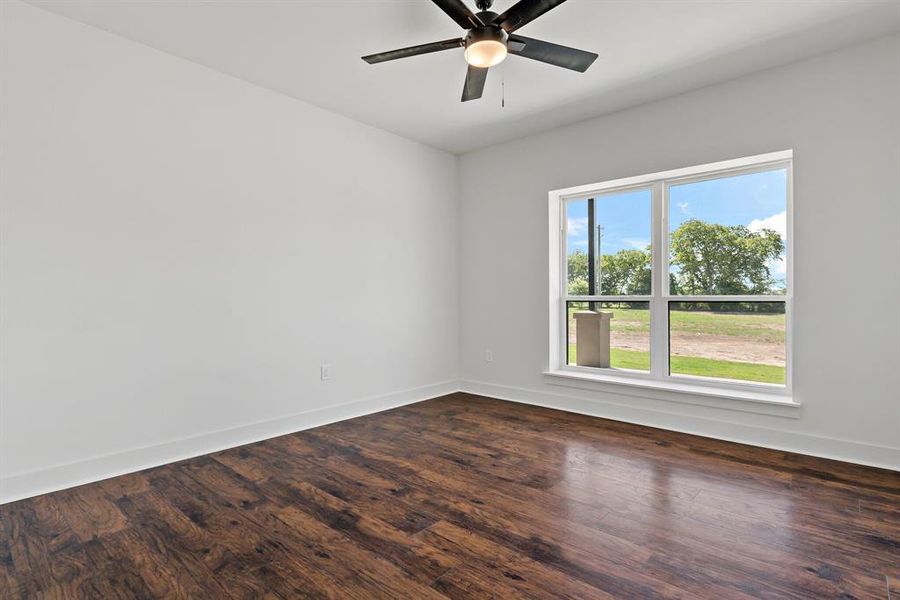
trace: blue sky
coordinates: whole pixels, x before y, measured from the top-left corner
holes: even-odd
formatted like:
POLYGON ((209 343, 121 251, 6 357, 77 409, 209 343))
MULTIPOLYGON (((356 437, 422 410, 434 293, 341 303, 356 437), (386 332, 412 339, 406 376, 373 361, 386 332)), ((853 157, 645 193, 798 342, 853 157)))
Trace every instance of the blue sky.
MULTIPOLYGON (((725 225, 746 225, 752 230, 766 228, 778 231, 784 239, 786 226, 786 170, 776 170, 672 186, 669 195, 669 213, 670 231, 675 230, 682 223, 692 218, 725 225)), ((602 226, 602 254, 608 254, 630 248, 644 248, 649 244, 651 236, 651 190, 639 190, 612 195, 598 196, 596 202, 597 224, 602 226)), ((588 236, 587 225, 587 200, 575 200, 567 202, 568 222, 568 250, 587 249, 588 236)), ((771 265, 773 275, 778 279, 783 276, 783 261, 771 265)))
MULTIPOLYGON (((649 245, 651 236, 651 219, 652 211, 650 190, 640 190, 620 194, 601 196, 595 201, 596 221, 602 228, 601 248, 603 254, 611 254, 623 249, 639 248, 644 249, 649 245)), ((587 215, 587 199, 582 200, 571 200, 567 203, 568 219, 568 247, 570 251, 576 249, 587 250, 588 244, 587 215)))

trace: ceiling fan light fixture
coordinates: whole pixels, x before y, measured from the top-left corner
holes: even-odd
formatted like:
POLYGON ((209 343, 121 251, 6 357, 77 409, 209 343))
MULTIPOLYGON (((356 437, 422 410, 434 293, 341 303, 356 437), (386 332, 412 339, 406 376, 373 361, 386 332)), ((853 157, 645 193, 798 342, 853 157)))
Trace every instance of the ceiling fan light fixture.
POLYGON ((466 76, 460 101, 465 102, 482 97, 489 69, 500 63, 510 54, 582 73, 598 58, 597 54, 515 34, 519 29, 567 0, 519 0, 499 15, 490 10, 494 0, 474 0, 479 12, 475 13, 467 7, 464 0, 433 0, 431 1, 467 32, 464 38, 457 37, 363 56, 365 62, 373 64, 443 51, 465 48, 464 55, 467 63, 466 76))
POLYGON ((465 54, 465 59, 468 64, 475 67, 484 68, 495 66, 504 60, 507 55, 507 48, 505 44, 501 42, 493 40, 483 40, 466 47, 465 54))
POLYGON ((470 66, 481 68, 487 68, 497 65, 507 57, 507 34, 501 29, 493 27, 486 27, 471 30, 465 40, 465 60, 470 66))

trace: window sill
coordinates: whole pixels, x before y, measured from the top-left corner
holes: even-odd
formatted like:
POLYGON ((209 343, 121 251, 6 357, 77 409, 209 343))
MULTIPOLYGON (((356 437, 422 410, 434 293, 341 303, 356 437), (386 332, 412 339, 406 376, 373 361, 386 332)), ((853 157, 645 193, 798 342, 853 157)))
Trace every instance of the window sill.
POLYGON ((654 400, 658 400, 791 418, 799 418, 801 404, 788 395, 763 391, 754 391, 671 381, 661 381, 650 379, 602 373, 587 373, 562 369, 544 372, 545 383, 593 391, 603 391, 654 400))

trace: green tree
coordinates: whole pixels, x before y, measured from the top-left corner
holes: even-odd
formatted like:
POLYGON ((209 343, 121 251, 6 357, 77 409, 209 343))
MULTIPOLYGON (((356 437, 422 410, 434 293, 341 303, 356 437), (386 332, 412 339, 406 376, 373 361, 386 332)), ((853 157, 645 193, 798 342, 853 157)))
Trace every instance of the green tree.
POLYGON ((586 295, 589 293, 588 280, 588 257, 587 252, 577 249, 568 255, 567 259, 568 269, 567 273, 568 285, 568 294, 573 295, 586 295))
POLYGON ((651 257, 649 249, 645 250, 631 249, 620 250, 614 254, 604 254, 601 258, 601 286, 603 295, 649 295, 651 291, 651 257))
POLYGON ((768 267, 770 262, 780 257, 784 250, 784 242, 776 231, 765 229, 755 232, 751 231, 745 226, 728 226, 692 219, 682 224, 671 236, 670 248, 671 254, 670 263, 678 269, 676 280, 679 291, 684 294, 762 294, 774 291, 775 282, 768 267))
MULTIPOLYGON (((600 265, 601 289, 598 293, 606 295, 650 294, 651 276, 650 264, 651 260, 650 252, 634 249, 629 250, 621 250, 614 254, 602 255, 600 265)), ((568 294, 573 295, 587 295, 589 291, 589 257, 585 251, 578 249, 568 255, 568 294)))

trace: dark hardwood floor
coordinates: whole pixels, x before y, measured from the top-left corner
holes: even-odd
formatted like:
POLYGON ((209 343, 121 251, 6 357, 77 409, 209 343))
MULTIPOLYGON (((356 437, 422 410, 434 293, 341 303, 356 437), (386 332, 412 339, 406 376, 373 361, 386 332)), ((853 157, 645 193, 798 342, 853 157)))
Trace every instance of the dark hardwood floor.
POLYGON ((900 474, 462 394, 454 395, 9 504, 0 507, 0 598, 456 598, 889 598, 900 599, 900 474))

